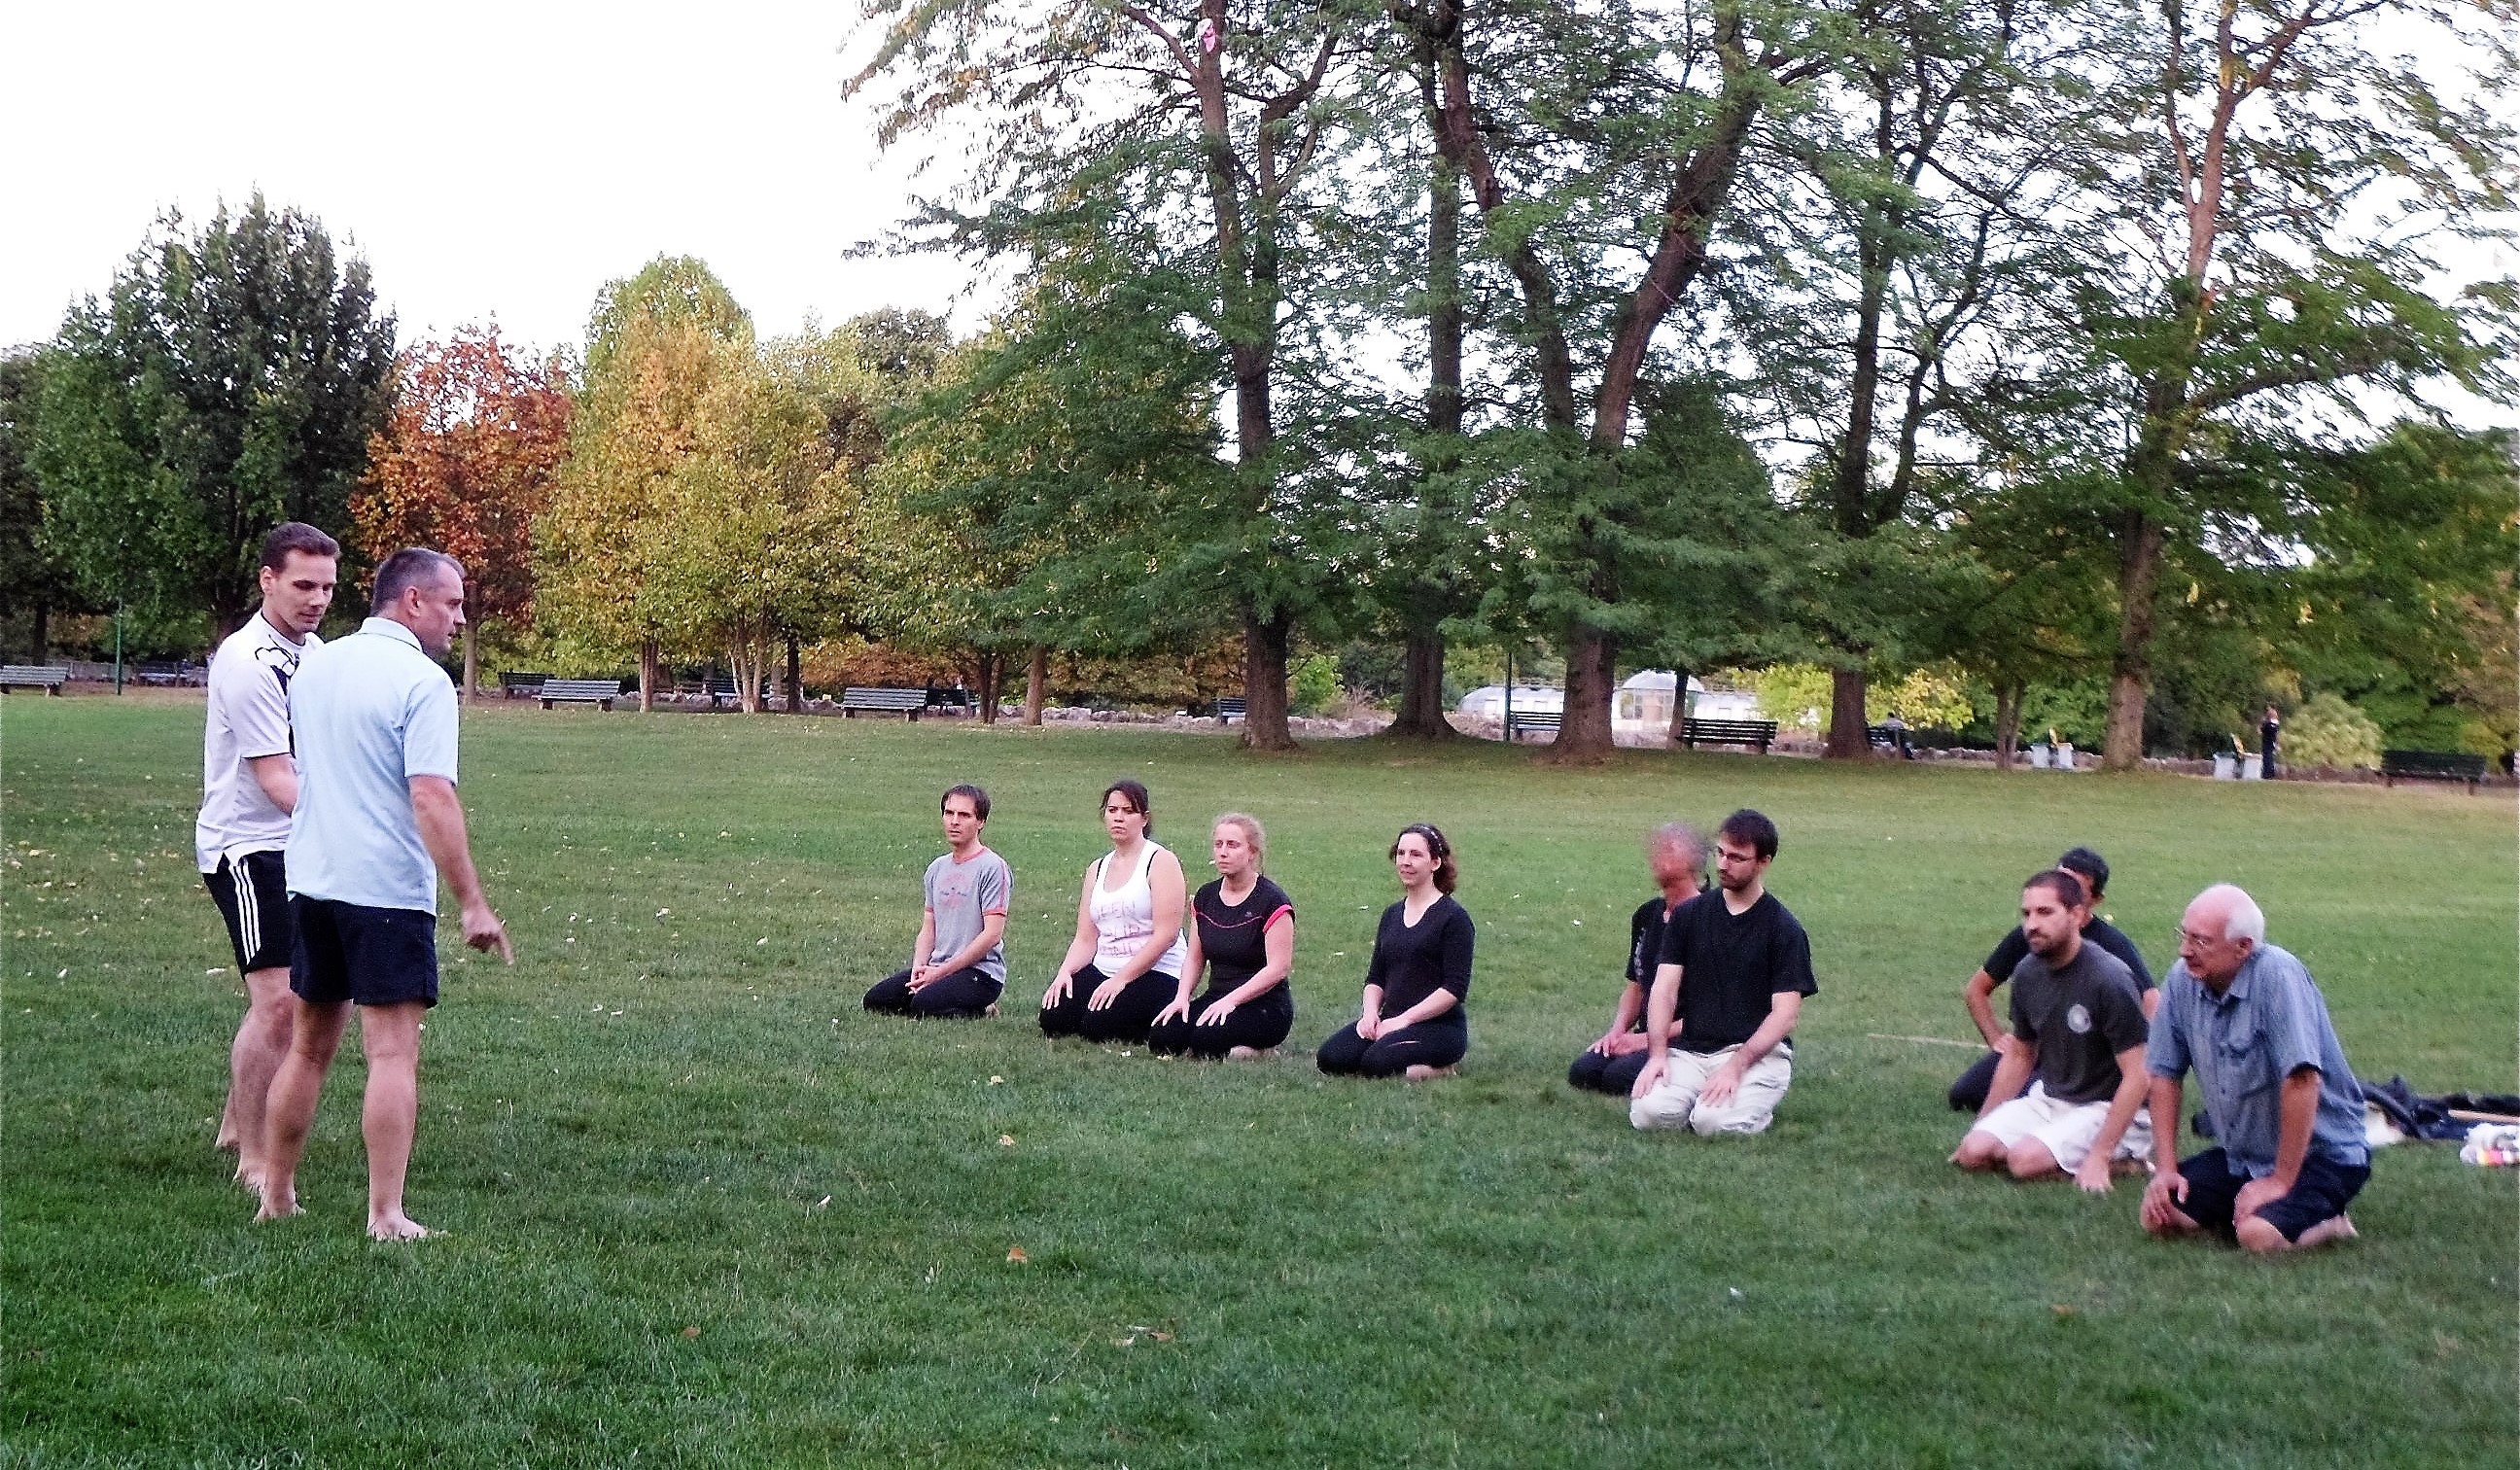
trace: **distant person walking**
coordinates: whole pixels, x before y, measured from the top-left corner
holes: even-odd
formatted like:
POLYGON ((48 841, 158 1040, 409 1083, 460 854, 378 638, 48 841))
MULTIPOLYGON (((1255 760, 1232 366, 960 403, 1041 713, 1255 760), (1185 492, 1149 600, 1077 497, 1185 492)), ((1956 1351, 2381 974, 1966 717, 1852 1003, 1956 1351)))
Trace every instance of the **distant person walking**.
POLYGON ((2259 730, 2261 744, 2261 779, 2271 780, 2276 779, 2277 765, 2277 748, 2281 722, 2277 706, 2268 704, 2259 730))
POLYGON ((2298 958, 2265 941, 2265 914, 2247 893, 2230 884, 2217 884, 2189 904, 2181 923, 2181 957, 2166 978, 2145 1059, 2157 1168, 2139 1208, 2142 1225, 2158 1236, 2209 1231, 2261 1254, 2310 1246, 2358 1234, 2345 1211, 2370 1177, 2362 1091, 2330 1021, 2322 996, 2298 958), (2182 1161, 2176 1158, 2183 1077, 2194 1070, 2216 1145, 2182 1161))
POLYGON ((1249 1059, 1266 1055, 1285 1040, 1295 1015, 1289 980, 1294 954, 1296 918, 1289 897, 1263 872, 1267 837, 1256 818, 1233 812, 1218 819, 1211 829, 1212 863, 1220 876, 1197 891, 1191 900, 1192 924, 1175 999, 1159 1015, 1148 1034, 1150 1050, 1168 1054, 1186 1053, 1208 1059, 1249 1059), (1203 968, 1209 975, 1208 990, 1193 999, 1192 992, 1203 968))
POLYGON ((1452 895, 1458 881, 1458 867, 1449 840, 1432 824, 1415 824, 1403 829, 1388 853, 1405 896, 1382 913, 1364 986, 1360 1018, 1322 1043, 1316 1060, 1323 1073, 1379 1078, 1400 1075, 1413 1082, 1451 1074, 1469 1045, 1464 1006, 1474 959, 1475 931, 1469 915, 1452 895))
POLYGON ((967 783, 949 787, 940 800, 941 822, 950 851, 931 862, 923 875, 924 907, 912 965, 876 984, 863 998, 867 1010, 913 1017, 975 1019, 994 1012, 1006 977, 1003 942, 1011 903, 1012 873, 1005 860, 980 842, 991 805, 985 789, 967 783))
POLYGON ((260 606, 243 627, 220 644, 207 674, 202 800, 196 827, 197 861, 225 924, 248 994, 248 1009, 231 1046, 231 1086, 214 1145, 238 1152, 236 1179, 260 1191, 267 1161, 266 1103, 271 1082, 290 1047, 294 1003, 288 989, 295 933, 290 914, 284 857, 299 787, 289 715, 289 687, 334 597, 339 548, 333 538, 311 525, 292 521, 273 528, 260 553, 260 606))
POLYGON ((290 706, 297 741, 298 796, 287 856, 291 905, 298 936, 292 976, 297 1006, 291 1048, 271 1086, 268 1179, 258 1220, 298 1213, 294 1178, 325 1080, 355 1003, 368 1069, 362 1123, 369 1162, 369 1235, 380 1240, 417 1239, 430 1233, 404 1212, 404 1186, 417 1119, 417 1062, 422 1019, 438 999, 435 936, 438 875, 456 892, 466 944, 514 961, 508 936, 481 891, 456 788, 458 722, 453 683, 436 663, 465 620, 463 567, 454 557, 411 547, 387 557, 376 573, 371 615, 353 636, 309 651, 291 687, 290 706))
POLYGON ((1186 956, 1183 926, 1186 882, 1178 858, 1151 838, 1151 798, 1144 783, 1125 779, 1105 788, 1102 813, 1113 849, 1086 869, 1074 938, 1042 1001, 1039 1024, 1047 1037, 1077 1036, 1096 1042, 1144 1042, 1155 1017, 1174 998, 1186 956))

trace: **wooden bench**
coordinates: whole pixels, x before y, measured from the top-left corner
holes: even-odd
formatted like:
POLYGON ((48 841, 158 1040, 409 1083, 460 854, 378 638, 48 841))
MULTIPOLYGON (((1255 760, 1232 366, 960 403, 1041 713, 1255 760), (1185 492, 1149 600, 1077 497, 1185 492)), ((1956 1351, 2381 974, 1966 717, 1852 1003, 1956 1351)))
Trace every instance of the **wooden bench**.
POLYGON ((40 689, 50 695, 59 696, 69 674, 68 668, 62 666, 0 666, 0 692, 21 689, 40 689))
POLYGON ((1767 754, 1779 727, 1773 721, 1709 719, 1687 716, 1683 723, 1684 748, 1693 748, 1696 743, 1756 745, 1759 754, 1767 754))
POLYGON ((1221 696, 1215 702, 1215 717, 1221 726, 1236 720, 1244 719, 1247 712, 1247 699, 1241 696, 1221 696))
POLYGON ((1560 732, 1562 724, 1562 711, 1533 711, 1511 710, 1507 715, 1507 738, 1509 743, 1524 734, 1546 733, 1553 736, 1560 732))
POLYGON ((2396 779, 2457 780, 2466 783, 2472 794, 2487 775, 2486 757, 2474 753, 2389 749, 2383 751, 2381 768, 2385 784, 2393 786, 2396 779))
POLYGON ((614 701, 622 696, 623 681, 616 679, 566 679, 545 678, 536 694, 543 709, 552 709, 556 703, 578 702, 594 703, 608 712, 614 701))
POLYGON ((141 664, 134 666, 133 676, 136 682, 153 687, 188 686, 199 682, 198 676, 188 661, 141 664))
POLYGON ((853 718, 858 712, 899 714, 914 724, 928 707, 928 692, 922 689, 880 687, 850 687, 845 689, 840 708, 844 718, 853 718))
POLYGON ((961 687, 950 688, 930 686, 925 690, 925 709, 931 712, 959 716, 970 715, 976 708, 976 703, 968 690, 961 687))
MULTIPOLYGON (((698 682, 688 682, 678 686, 676 692, 684 695, 704 694, 712 711, 718 708, 720 701, 740 702, 740 690, 732 677, 711 677, 698 682)), ((768 683, 765 679, 761 693, 761 702, 766 704, 770 696, 768 683)))
POLYGON ((503 698, 538 698, 543 686, 552 678, 547 672, 518 671, 505 671, 499 676, 503 698))

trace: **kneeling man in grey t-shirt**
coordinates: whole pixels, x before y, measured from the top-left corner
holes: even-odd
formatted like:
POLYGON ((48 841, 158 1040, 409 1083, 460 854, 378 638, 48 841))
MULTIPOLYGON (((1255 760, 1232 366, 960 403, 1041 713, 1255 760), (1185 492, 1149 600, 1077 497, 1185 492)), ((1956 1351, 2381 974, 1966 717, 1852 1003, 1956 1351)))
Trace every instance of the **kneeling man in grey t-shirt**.
POLYGON ((916 1017, 973 1018, 994 1013, 1006 978, 1002 942, 1011 901, 1012 873, 1005 861, 979 841, 991 806, 986 792, 974 784, 958 784, 945 792, 939 807, 950 851, 932 862, 924 876, 925 909, 912 965, 870 988, 863 1002, 869 1010, 916 1017))

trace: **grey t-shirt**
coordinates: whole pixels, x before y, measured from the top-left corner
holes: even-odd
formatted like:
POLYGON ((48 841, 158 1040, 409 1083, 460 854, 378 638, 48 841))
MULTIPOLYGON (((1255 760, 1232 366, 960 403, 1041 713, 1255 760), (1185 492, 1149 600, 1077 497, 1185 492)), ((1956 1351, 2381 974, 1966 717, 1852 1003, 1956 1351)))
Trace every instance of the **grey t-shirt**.
POLYGON ((2113 1096, 2124 1079, 2117 1058, 2122 1051, 2146 1045, 2148 1029, 2133 975, 2123 961, 2086 939, 2071 961, 2058 968, 2033 951, 2012 971, 2011 1014, 2014 1037, 2037 1047, 2036 1078, 2050 1097, 2075 1106, 2107 1100, 2113 1096))
MULTIPOLYGON (((951 853, 940 856, 929 865, 924 876, 925 906, 934 918, 933 949, 926 961, 932 965, 948 960, 982 934, 986 914, 1009 913, 1012 882, 1011 869, 996 852, 982 847, 968 860, 958 864, 951 853)), ((991 948, 974 967, 1001 983, 1005 979, 1003 942, 991 948)))

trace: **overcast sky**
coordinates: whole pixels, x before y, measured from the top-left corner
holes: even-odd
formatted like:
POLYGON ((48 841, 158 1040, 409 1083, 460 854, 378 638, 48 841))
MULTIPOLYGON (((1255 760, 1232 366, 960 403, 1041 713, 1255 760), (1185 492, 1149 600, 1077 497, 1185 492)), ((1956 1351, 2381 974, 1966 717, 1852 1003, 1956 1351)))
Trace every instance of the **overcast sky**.
POLYGON ((511 336, 544 346, 578 340, 597 290, 661 252, 704 257, 768 334, 794 330, 811 311, 829 323, 884 304, 948 310, 966 276, 948 260, 845 260, 842 249, 899 217, 907 195, 899 167, 879 164, 865 113, 840 98, 853 5, 743 0, 667 7, 452 0, 386 6, 285 0, 10 2, 0 5, 0 177, 12 219, 0 243, 0 346, 52 336, 73 300, 102 291, 163 207, 200 217, 252 194, 310 211, 366 256, 406 341, 495 317, 511 336))
MULTIPOLYGON (((909 193, 901 161, 878 159, 865 110, 841 101, 854 6, 846 0, 719 0, 710 6, 461 0, 392 7, 302 0, 0 0, 0 192, 12 215, 0 242, 0 347, 51 337, 75 299, 103 291, 158 213, 171 205, 198 219, 259 189, 271 202, 307 209, 366 257, 406 342, 495 318, 512 338, 546 347, 578 341, 597 290, 663 252, 705 258, 768 335, 794 331, 812 312, 829 324, 884 304, 950 312, 960 330, 975 329, 995 299, 968 296, 965 269, 942 257, 847 259, 844 249, 901 218, 909 193)), ((2511 410, 2445 390, 2438 397, 2470 422, 2512 422, 2511 410)), ((2504 249, 2469 253, 2466 274, 2504 275, 2520 264, 2504 249)))

